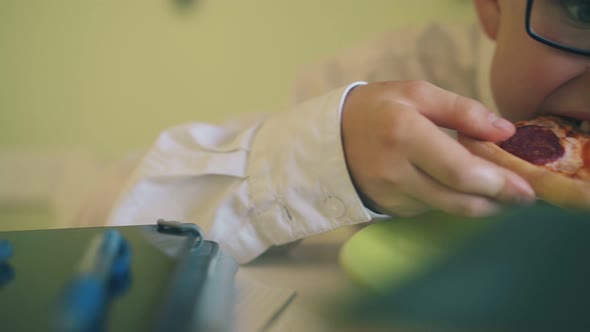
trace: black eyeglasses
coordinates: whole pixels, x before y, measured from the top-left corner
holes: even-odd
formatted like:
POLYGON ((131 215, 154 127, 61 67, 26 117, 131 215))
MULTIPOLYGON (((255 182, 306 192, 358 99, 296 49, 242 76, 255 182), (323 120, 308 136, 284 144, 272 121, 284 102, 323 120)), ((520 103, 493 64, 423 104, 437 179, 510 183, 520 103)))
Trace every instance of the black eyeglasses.
POLYGON ((526 31, 533 39, 555 48, 565 51, 581 55, 590 56, 590 0, 528 0, 526 11, 526 31))

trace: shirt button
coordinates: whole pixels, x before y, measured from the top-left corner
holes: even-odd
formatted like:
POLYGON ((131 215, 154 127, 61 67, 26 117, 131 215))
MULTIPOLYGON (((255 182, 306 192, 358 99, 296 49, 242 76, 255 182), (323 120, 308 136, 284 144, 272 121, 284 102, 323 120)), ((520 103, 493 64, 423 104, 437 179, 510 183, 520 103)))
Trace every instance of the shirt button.
POLYGON ((325 199, 324 204, 324 208, 327 215, 331 217, 338 218, 344 216, 345 212, 345 206, 343 202, 338 198, 334 197, 329 197, 325 199))

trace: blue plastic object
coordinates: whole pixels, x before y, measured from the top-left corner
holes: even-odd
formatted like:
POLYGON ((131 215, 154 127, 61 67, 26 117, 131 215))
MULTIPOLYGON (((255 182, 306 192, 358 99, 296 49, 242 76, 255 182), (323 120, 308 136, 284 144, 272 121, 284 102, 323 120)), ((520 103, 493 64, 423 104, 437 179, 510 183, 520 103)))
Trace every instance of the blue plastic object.
POLYGON ((101 330, 110 300, 115 294, 114 289, 121 289, 116 287, 117 281, 124 280, 130 268, 131 257, 129 248, 121 234, 115 230, 108 230, 92 241, 84 255, 81 263, 80 270, 66 286, 60 299, 54 327, 54 331, 73 332, 88 332, 101 330))
POLYGON ((0 264, 7 263, 8 259, 12 257, 13 253, 13 247, 11 243, 5 240, 0 240, 0 264))

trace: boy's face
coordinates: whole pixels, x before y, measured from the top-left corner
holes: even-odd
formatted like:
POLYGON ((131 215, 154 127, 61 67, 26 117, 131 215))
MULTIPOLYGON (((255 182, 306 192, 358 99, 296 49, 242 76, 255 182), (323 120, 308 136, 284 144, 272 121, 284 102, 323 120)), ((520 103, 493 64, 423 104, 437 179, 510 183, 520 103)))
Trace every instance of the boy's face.
MULTIPOLYGON (((491 87, 498 108, 503 116, 513 121, 526 119, 543 114, 560 114, 590 121, 590 57, 578 55, 551 47, 535 40, 527 34, 525 27, 526 0, 474 0, 483 27, 488 36, 497 42, 491 70, 491 87)), ((561 0, 539 0, 547 2, 559 3, 561 0)))

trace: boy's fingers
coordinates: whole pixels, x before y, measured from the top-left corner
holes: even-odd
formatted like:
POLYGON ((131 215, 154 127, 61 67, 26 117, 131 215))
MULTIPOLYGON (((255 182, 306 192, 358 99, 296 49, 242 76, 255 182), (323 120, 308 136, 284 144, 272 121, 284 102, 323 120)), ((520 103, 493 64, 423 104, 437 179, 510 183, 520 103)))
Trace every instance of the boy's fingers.
POLYGON ((394 197, 386 197, 382 210, 385 214, 398 216, 401 217, 410 217, 418 215, 428 211, 432 209, 432 205, 425 203, 421 200, 411 197, 405 194, 401 197, 398 195, 394 195, 394 197))
POLYGON ((474 100, 443 89, 429 83, 421 81, 404 82, 405 86, 400 91, 406 95, 406 98, 411 98, 411 102, 419 112, 439 126, 455 130, 469 136, 489 141, 497 141, 505 139, 509 137, 514 133, 515 129, 514 125, 507 120, 503 119, 491 112, 484 106, 480 103, 474 100))
POLYGON ((405 171, 404 176, 400 185, 408 189, 404 196, 394 195, 389 197, 385 200, 384 207, 385 212, 389 214, 405 217, 413 216, 427 211, 433 208, 439 210, 452 214, 473 217, 487 216, 496 212, 500 209, 499 205, 491 199, 480 196, 458 192, 442 184, 423 172, 410 165, 411 171, 405 171))
POLYGON ((418 168, 453 190, 484 196, 510 203, 522 203, 534 200, 534 192, 528 183, 516 175, 492 163, 473 155, 457 142, 428 121, 412 121, 413 126, 410 130, 423 133, 429 133, 429 135, 415 135, 415 139, 408 148, 411 162, 418 168))
POLYGON ((470 217, 480 217, 490 215, 500 210, 500 206, 491 199, 481 196, 456 191, 442 184, 420 170, 416 170, 416 176, 411 179, 412 183, 413 193, 414 197, 419 197, 422 202, 427 205, 448 213, 470 217))

